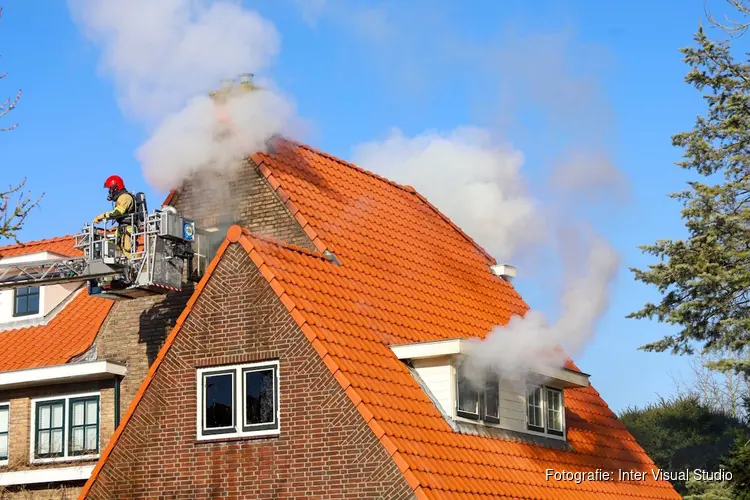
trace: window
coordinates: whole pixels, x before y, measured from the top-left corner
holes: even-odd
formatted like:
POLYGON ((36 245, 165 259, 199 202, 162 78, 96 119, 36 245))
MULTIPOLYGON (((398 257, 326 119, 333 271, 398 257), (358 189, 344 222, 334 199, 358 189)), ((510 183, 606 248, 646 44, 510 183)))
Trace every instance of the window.
POLYGON ((0 464, 6 464, 8 459, 9 437, 9 404, 0 404, 0 464))
POLYGON ((100 399, 99 394, 86 394, 36 400, 32 401, 32 414, 34 421, 31 446, 32 450, 32 461, 40 462, 63 459, 92 458, 96 457, 99 451, 100 399))
POLYGON ((39 313, 39 304, 40 288, 38 287, 25 287, 14 289, 14 316, 22 316, 31 315, 39 313))
POLYGON ((193 245, 194 254, 190 278, 194 281, 199 281, 205 272, 207 267, 216 254, 224 239, 229 226, 224 227, 223 225, 219 227, 214 227, 206 229, 196 230, 193 245))
POLYGON ((63 455, 64 437, 64 412, 65 400, 51 401, 37 404, 36 411, 36 437, 35 458, 45 458, 58 457, 63 455))
POLYGON ((561 390, 543 386, 529 386, 527 390, 527 425, 530 430, 560 436, 564 436, 564 413, 563 394, 561 390))
POLYGON ((99 431, 99 397, 89 397, 87 398, 76 398, 70 400, 70 426, 69 453, 71 456, 92 454, 98 453, 99 431))
POLYGON ((494 374, 487 374, 484 383, 484 388, 477 388, 477 384, 471 381, 464 371, 460 364, 456 371, 457 389, 456 416, 473 420, 479 420, 493 424, 500 424, 499 405, 499 378, 494 374))
POLYGON ((197 374, 198 396, 197 422, 199 439, 213 439, 227 437, 277 434, 279 430, 279 365, 277 361, 245 365, 200 369, 197 374))
POLYGON ((499 387, 499 379, 496 377, 490 377, 485 381, 484 398, 484 420, 490 423, 500 424, 499 401, 500 392, 499 387))
POLYGON ((457 414, 464 418, 479 419, 479 392, 472 382, 467 378, 461 369, 459 369, 457 375, 457 414))

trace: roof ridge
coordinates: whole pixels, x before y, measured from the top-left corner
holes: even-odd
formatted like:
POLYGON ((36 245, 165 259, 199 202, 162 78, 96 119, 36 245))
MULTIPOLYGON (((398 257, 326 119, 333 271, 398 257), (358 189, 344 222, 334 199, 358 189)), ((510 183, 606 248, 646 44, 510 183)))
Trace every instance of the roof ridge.
MULTIPOLYGON (((365 175, 376 179, 415 196, 424 203, 479 251, 489 262, 491 266, 498 262, 485 248, 480 245, 447 216, 442 212, 423 195, 410 185, 401 184, 364 168, 307 144, 286 137, 277 137, 277 141, 290 144, 343 165, 365 175)), ((256 163, 264 176, 272 185, 272 189, 274 183, 268 178, 272 176, 269 171, 264 173, 262 165, 268 168, 263 161, 262 154, 271 156, 274 152, 264 152, 247 155, 249 159, 256 163), (259 161, 257 155, 261 155, 259 161)), ((177 194, 178 190, 173 188, 167 196, 163 204, 168 206, 177 194)), ((320 241, 314 241, 318 236, 316 231, 311 239, 321 251, 325 250, 326 244, 320 241)), ((283 191, 279 194, 288 206, 289 198, 283 191)), ((280 191, 281 183, 276 179, 275 191, 280 191)))
POLYGON ((423 195, 410 185, 400 184, 387 178, 342 159, 306 144, 290 139, 283 139, 286 141, 297 146, 353 169, 359 172, 385 182, 397 188, 414 195, 431 209, 487 258, 493 266, 497 263, 496 259, 447 216, 442 212, 423 195))
POLYGON ((43 244, 51 243, 75 238, 75 235, 63 235, 65 236, 60 236, 29 241, 24 243, 25 242, 20 242, 8 245, 0 246, 0 253, 5 250, 8 250, 43 244))
POLYGON ((415 188, 409 185, 401 184, 355 164, 331 154, 318 149, 310 145, 306 144, 290 139, 284 139, 284 140, 301 148, 334 161, 359 172, 387 183, 397 188, 413 194, 416 192, 415 188))

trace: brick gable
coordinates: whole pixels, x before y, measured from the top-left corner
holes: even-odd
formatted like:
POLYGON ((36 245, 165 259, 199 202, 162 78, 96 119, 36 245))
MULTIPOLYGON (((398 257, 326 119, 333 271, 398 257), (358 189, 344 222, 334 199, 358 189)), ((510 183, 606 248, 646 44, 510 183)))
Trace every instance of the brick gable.
POLYGON ((239 244, 228 247, 169 349, 89 491, 88 498, 151 498, 163 495, 169 498, 195 498, 240 495, 244 498, 274 498, 312 496, 316 498, 411 498, 412 492, 401 472, 380 443, 246 252, 239 244), (237 363, 278 357, 280 364, 281 433, 279 437, 196 443, 196 367, 237 363))
MULTIPOLYGON (((195 219, 197 228, 213 227, 227 220, 235 221, 255 232, 309 248, 314 248, 310 239, 256 166, 251 164, 244 168, 225 173, 220 181, 211 174, 201 174, 183 186, 180 191, 169 198, 168 202, 180 212, 195 219)), ((97 337, 98 358, 127 363, 128 373, 121 385, 121 413, 124 413, 153 362, 166 337, 185 306, 194 288, 188 284, 182 292, 115 303, 97 337)), ((226 229, 218 235, 223 240, 226 229)))

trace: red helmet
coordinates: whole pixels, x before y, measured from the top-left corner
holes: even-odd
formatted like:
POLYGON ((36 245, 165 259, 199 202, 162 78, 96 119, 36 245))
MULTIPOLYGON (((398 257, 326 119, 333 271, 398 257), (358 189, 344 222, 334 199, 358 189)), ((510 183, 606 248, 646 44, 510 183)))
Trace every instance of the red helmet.
POLYGON ((124 182, 120 176, 116 175, 112 175, 105 180, 104 187, 109 189, 109 193, 108 200, 112 201, 119 192, 124 190, 125 188, 124 182))

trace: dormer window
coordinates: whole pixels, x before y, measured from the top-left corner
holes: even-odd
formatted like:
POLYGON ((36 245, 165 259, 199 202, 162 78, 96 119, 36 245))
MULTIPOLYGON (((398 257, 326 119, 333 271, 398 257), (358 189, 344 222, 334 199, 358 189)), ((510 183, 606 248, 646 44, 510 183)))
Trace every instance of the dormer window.
POLYGON ((39 313, 40 293, 40 287, 36 286, 34 287, 28 287, 18 288, 14 290, 14 304, 13 317, 33 315, 39 313))
POLYGON ((536 438, 565 439, 565 429, 564 390, 589 387, 588 375, 575 369, 548 367, 539 367, 525 373, 504 374, 488 373, 481 377, 465 371, 475 346, 463 338, 439 341, 390 346, 397 358, 405 362, 416 379, 452 426, 459 432, 476 432, 475 426, 485 426, 484 432, 513 432, 519 434, 533 434, 536 438))

